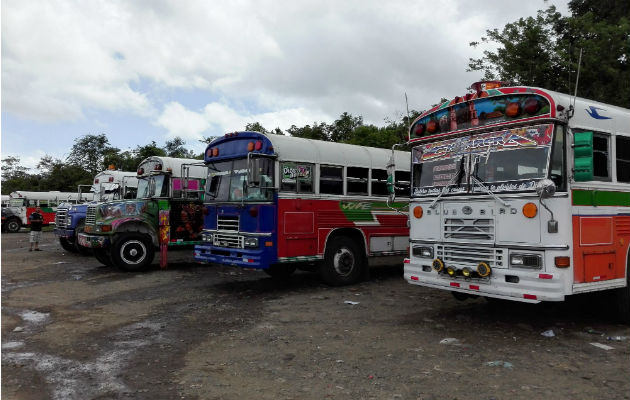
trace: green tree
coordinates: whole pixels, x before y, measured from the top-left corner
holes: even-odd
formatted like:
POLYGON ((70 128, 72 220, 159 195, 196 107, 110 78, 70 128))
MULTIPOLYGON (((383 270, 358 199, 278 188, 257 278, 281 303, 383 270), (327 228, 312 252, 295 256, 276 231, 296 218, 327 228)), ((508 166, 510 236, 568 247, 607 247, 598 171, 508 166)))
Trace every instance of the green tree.
MULTIPOLYGON (((470 58, 468 71, 478 71, 483 73, 482 79, 497 79, 523 85, 537 86, 570 94, 574 93, 580 50, 582 50, 578 96, 630 108, 630 3, 625 0, 571 0, 569 4, 570 16, 562 17, 553 6, 544 11, 539 11, 536 17, 522 18, 515 22, 506 24, 502 31, 496 29, 487 31, 481 42, 498 44, 496 51, 486 50, 481 58, 470 58)), ((476 47, 480 42, 472 42, 471 46, 476 47)))
POLYGON ((353 134, 353 131, 358 127, 363 125, 363 116, 353 117, 350 113, 345 112, 340 115, 339 119, 335 120, 328 128, 330 140, 334 142, 346 142, 350 139, 353 134))
POLYGON ((185 142, 181 137, 176 137, 172 140, 167 140, 164 147, 167 157, 186 158, 194 158, 195 156, 194 152, 185 148, 185 142))
POLYGON ((259 122, 254 122, 252 123, 247 123, 245 127, 245 131, 248 131, 259 132, 266 135, 270 132, 262 126, 259 122))
POLYGON ((111 146, 105 134, 98 135, 85 135, 75 140, 75 144, 73 145, 69 155, 65 161, 69 164, 83 168, 89 172, 91 176, 95 176, 99 172, 105 169, 105 154, 113 152, 118 152, 119 150, 111 146))
POLYGON ((328 136, 329 126, 325 123, 320 123, 314 122, 313 126, 307 125, 301 128, 294 125, 291 126, 287 131, 291 136, 318 140, 329 141, 329 134, 328 136))

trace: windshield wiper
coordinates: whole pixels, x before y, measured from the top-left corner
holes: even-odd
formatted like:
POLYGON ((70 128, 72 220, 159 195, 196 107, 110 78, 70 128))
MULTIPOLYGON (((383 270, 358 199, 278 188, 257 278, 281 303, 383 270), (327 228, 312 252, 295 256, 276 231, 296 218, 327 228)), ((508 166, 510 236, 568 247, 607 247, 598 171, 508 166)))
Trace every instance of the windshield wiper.
POLYGON ((462 156, 459 168, 457 172, 443 188, 439 194, 432 202, 429 206, 432 210, 436 205, 437 201, 447 192, 451 185, 453 185, 457 180, 457 185, 460 185, 464 175, 464 168, 465 156, 462 156))
MULTIPOLYGON (((475 161, 475 165, 473 169, 473 173, 470 174, 470 177, 473 184, 473 189, 475 184, 482 188, 484 192, 490 195, 494 198, 505 207, 509 207, 509 203, 506 202, 493 192, 477 177, 479 164, 480 162, 480 157, 476 157, 475 161)), ((487 163, 487 156, 486 161, 487 163)))

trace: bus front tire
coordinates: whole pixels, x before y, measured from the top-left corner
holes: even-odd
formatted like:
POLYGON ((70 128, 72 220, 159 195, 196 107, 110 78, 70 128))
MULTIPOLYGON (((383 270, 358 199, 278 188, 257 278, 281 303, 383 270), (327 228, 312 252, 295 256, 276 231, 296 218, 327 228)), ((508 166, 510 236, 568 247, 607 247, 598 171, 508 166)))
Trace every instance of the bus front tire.
POLYGON ((338 237, 333 239, 327 248, 324 259, 324 263, 320 270, 320 274, 323 281, 332 286, 339 286, 353 284, 359 281, 363 273, 363 269, 366 268, 365 263, 365 258, 360 251, 360 247, 352 239, 345 237, 338 237))
POLYGON ((265 269, 264 268, 265 273, 274 278, 279 279, 283 279, 287 278, 295 272, 297 266, 290 264, 274 264, 265 269))
POLYGON ((74 253, 77 252, 73 243, 66 238, 64 237, 60 237, 59 240, 59 242, 62 248, 67 251, 70 252, 74 253))
POLYGON ((21 227, 21 224, 17 219, 13 218, 11 219, 5 223, 6 229, 9 233, 18 233, 21 227))
POLYGON ((110 267, 113 265, 111 258, 105 249, 94 249, 93 252, 94 255, 97 260, 104 265, 110 267))
POLYGON ((115 240, 111 252, 111 257, 114 265, 119 268, 128 271, 139 271, 143 270, 149 266, 153 260, 155 252, 150 237, 144 234, 136 233, 125 233, 115 240))
MULTIPOLYGON (((86 256, 91 254, 91 249, 80 245, 78 239, 76 240, 74 242, 74 251, 79 253, 81 255, 86 256)), ((79 234, 84 232, 84 222, 79 222, 81 223, 78 223, 75 229, 75 236, 78 238, 79 234)))

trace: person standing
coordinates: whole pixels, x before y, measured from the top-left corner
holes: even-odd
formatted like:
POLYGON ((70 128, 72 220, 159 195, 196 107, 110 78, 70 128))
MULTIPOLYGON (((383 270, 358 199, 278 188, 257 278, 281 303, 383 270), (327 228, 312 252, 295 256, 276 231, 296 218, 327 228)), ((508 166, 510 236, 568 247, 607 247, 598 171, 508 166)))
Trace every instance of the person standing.
POLYGON ((43 217, 41 213, 41 210, 38 206, 33 213, 29 217, 30 227, 31 227, 29 240, 30 244, 29 251, 41 251, 38 246, 41 239, 42 233, 43 217))

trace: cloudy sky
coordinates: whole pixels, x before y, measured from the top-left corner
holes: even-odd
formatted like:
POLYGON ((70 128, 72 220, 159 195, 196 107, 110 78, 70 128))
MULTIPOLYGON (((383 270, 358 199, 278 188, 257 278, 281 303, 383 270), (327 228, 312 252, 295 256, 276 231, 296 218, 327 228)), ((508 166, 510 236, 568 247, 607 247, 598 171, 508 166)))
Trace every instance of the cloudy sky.
POLYGON ((479 74, 465 72, 469 57, 480 57, 481 49, 470 48, 469 42, 478 40, 488 29, 499 28, 522 17, 532 16, 553 3, 566 16, 567 0, 480 0, 473 2, 466 0, 305 0, 291 1, 269 0, 194 1, 160 0, 72 0, 1 0, 2 67, 2 117, 1 156, 19 156, 24 166, 32 167, 46 154, 64 160, 76 139, 87 134, 106 134, 111 144, 125 151, 155 141, 159 145, 176 136, 182 137, 189 148, 201 153, 205 146, 197 140, 244 128, 247 123, 259 121, 267 130, 336 120, 343 111, 364 118, 364 122, 382 126, 386 118, 396 118, 405 111, 405 91, 411 109, 424 110, 441 98, 462 95, 479 74))

